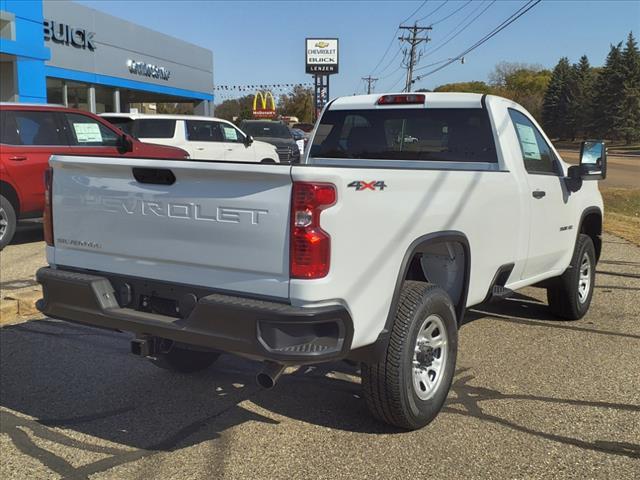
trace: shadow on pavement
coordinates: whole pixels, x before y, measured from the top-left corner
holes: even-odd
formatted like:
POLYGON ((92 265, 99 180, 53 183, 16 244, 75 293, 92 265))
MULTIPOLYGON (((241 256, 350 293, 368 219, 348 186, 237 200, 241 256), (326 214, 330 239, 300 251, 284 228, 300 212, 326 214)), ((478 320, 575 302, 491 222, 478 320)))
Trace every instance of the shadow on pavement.
POLYGON ((23 222, 19 223, 14 237, 10 245, 19 245, 44 241, 43 228, 41 223, 34 221, 27 222, 23 222))
MULTIPOLYGON (((0 432, 9 436, 15 447, 64 477, 81 478, 163 451, 172 451, 214 439, 219 440, 212 464, 224 462, 224 431, 250 421, 277 425, 279 416, 333 429, 367 433, 401 433, 372 420, 361 397, 357 368, 343 362, 315 367, 303 367, 283 377, 274 390, 265 391, 256 386, 254 378, 259 364, 225 355, 209 370, 190 376, 175 374, 158 369, 146 361, 128 354, 130 336, 52 320, 42 320, 4 327, 0 331, 0 406, 0 432), (75 467, 61 456, 40 446, 43 440, 62 446, 103 454, 101 460, 75 467), (74 431, 91 436, 89 440, 79 440, 74 431)), ((592 441, 541 431, 483 411, 481 402, 507 400, 520 400, 639 412, 640 406, 513 394, 472 385, 474 376, 463 368, 457 372, 445 412, 472 417, 535 436, 585 449, 640 459, 640 445, 592 441)), ((491 306, 492 315, 510 315, 515 310, 520 314, 525 311, 538 320, 547 318, 542 305, 526 297, 513 304, 491 306)), ((485 316, 479 312, 470 312, 475 319, 485 316)))

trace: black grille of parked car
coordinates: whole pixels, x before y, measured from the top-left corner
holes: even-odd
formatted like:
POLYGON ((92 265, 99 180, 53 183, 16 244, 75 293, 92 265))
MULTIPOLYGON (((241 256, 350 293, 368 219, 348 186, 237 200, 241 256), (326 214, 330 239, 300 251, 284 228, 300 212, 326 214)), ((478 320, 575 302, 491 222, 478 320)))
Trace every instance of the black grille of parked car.
POLYGON ((290 162, 292 158, 292 154, 291 147, 277 147, 276 150, 279 157, 280 162, 290 162))

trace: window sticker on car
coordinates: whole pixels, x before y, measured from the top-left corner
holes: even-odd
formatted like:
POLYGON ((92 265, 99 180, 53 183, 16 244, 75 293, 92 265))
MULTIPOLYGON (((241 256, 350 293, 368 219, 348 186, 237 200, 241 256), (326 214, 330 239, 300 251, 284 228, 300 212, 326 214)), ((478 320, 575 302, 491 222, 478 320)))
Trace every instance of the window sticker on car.
POLYGON ((532 127, 522 124, 516 123, 516 125, 522 146, 524 152, 524 156, 529 159, 541 160, 541 156, 539 147, 535 137, 535 133, 532 127))
POLYGON ((234 127, 223 127, 224 129, 224 135, 226 140, 236 140, 238 139, 237 132, 234 127))
POLYGON ((78 143, 87 143, 102 142, 102 137, 99 126, 98 124, 90 123, 73 123, 75 133, 78 143))

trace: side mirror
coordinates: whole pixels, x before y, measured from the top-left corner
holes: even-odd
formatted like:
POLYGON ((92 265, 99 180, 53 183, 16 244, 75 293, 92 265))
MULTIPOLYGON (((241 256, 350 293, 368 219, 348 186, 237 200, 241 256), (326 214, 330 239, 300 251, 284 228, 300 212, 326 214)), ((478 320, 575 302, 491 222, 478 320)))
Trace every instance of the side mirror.
POLYGON ((249 147, 254 141, 253 137, 250 135, 246 135, 244 141, 244 145, 247 147, 249 147))
POLYGON ((606 178, 607 156, 605 144, 603 141, 597 141, 587 140, 589 141, 582 141, 580 153, 580 164, 581 178, 584 180, 597 180, 606 178))
POLYGON ((564 180, 568 190, 572 192, 577 192, 581 188, 583 183, 581 166, 577 165, 573 165, 568 168, 568 176, 564 180))
POLYGON ((133 150, 133 143, 132 139, 128 135, 123 133, 119 138, 117 146, 118 147, 118 151, 122 154, 126 153, 134 151, 133 150))

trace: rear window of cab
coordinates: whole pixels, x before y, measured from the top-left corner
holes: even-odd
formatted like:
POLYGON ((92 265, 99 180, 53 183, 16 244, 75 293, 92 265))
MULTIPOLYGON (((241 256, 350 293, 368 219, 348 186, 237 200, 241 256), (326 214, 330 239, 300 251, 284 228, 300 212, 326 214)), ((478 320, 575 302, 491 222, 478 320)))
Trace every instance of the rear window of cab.
POLYGON ((336 159, 370 159, 498 163, 493 133, 487 111, 479 108, 399 109, 352 110, 329 110, 325 112, 317 129, 309 157, 336 159))

